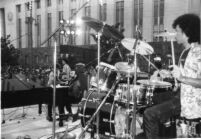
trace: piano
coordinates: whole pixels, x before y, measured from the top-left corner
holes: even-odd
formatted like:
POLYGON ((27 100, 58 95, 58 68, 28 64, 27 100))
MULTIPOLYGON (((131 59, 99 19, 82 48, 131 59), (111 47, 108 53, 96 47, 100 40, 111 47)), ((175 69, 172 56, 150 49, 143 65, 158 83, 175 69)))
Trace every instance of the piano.
MULTIPOLYGON (((53 102, 53 88, 49 87, 41 86, 40 84, 33 81, 25 78, 22 76, 16 75, 14 78, 10 79, 5 79, 1 80, 1 108, 8 108, 24 106, 30 105, 41 104, 49 104, 53 102)), ((70 99, 68 96, 68 86, 64 87, 58 88, 56 90, 56 105, 62 104, 70 99)))

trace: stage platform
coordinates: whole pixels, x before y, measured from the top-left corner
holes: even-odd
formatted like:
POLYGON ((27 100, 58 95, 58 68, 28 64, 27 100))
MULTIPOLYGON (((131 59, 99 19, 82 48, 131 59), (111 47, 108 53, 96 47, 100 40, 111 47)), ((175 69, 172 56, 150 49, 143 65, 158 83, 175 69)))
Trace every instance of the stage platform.
MULTIPOLYGON (((1 135, 2 139, 15 139, 19 138, 20 139, 24 139, 25 136, 29 136, 33 139, 43 139, 42 137, 50 135, 52 132, 52 122, 47 121, 46 119, 46 115, 47 109, 45 104, 43 104, 42 109, 42 114, 38 115, 38 105, 36 105, 28 106, 24 107, 24 114, 23 111, 23 107, 18 107, 14 108, 4 109, 4 118, 3 115, 3 108, 1 112, 2 119, 1 120, 5 119, 5 123, 1 123, 1 135)), ((74 127, 78 127, 69 133, 75 133, 77 137, 81 132, 81 124, 80 120, 78 120, 74 122, 71 121, 73 120, 67 120, 69 121, 64 121, 64 127, 59 127, 58 125, 58 121, 56 121, 56 130, 59 131, 64 131, 68 124, 68 128, 70 129, 74 127)), ((142 129, 140 128, 138 124, 137 125, 137 134, 138 134, 142 133, 142 129)), ((90 139, 90 134, 86 132, 84 139, 90 139)), ((78 107, 74 106, 72 107, 73 113, 76 113, 78 107)), ((138 139, 144 139, 144 137, 138 137, 138 139)))

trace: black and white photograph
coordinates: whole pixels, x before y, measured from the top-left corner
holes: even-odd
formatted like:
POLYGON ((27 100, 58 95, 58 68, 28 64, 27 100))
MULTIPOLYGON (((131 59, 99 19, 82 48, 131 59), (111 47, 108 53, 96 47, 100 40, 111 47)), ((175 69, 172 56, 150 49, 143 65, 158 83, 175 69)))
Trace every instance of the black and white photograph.
POLYGON ((1 112, 0 119, 0 139, 172 139, 201 138, 201 22, 201 0, 0 0, 0 40, 1 49, 0 70, 1 74, 0 87, 1 112))

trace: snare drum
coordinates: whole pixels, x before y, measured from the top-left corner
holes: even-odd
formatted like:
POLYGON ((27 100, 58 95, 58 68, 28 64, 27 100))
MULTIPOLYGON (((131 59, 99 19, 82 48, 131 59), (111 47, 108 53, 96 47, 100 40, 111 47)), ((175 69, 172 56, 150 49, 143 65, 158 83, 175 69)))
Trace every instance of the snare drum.
POLYGON ((161 81, 155 80, 138 80, 137 83, 138 83, 144 88, 146 88, 146 92, 145 97, 146 101, 146 105, 149 105, 150 106, 156 103, 156 102, 153 101, 154 96, 157 96, 155 95, 159 93, 158 92, 162 91, 163 93, 166 89, 166 91, 172 87, 172 84, 168 82, 161 81))
POLYGON ((129 103, 133 105, 134 104, 133 99, 134 95, 133 97, 133 89, 135 89, 137 91, 136 95, 137 101, 137 105, 140 105, 145 104, 146 99, 145 98, 146 95, 144 94, 146 93, 144 88, 138 85, 135 85, 135 87, 132 86, 134 85, 130 85, 130 91, 129 93, 131 94, 128 94, 128 85, 123 83, 119 84, 116 90, 115 97, 114 95, 114 100, 118 103, 122 105, 124 105, 128 102, 127 101, 129 101, 129 103))
POLYGON ((90 84, 92 85, 90 86, 97 87, 97 81, 99 84, 100 90, 103 91, 109 91, 109 88, 110 90, 112 86, 116 79, 117 75, 116 68, 113 66, 103 62, 100 63, 99 72, 99 82, 98 79, 98 75, 97 73, 96 77, 91 78, 90 84))

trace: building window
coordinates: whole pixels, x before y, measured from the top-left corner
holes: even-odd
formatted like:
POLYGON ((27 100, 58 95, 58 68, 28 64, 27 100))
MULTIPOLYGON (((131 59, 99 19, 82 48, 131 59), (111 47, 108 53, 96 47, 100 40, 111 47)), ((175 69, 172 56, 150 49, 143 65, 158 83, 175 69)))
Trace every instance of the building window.
POLYGON ((26 26, 26 30, 27 36, 26 34, 27 38, 26 37, 27 44, 27 48, 28 48, 32 47, 32 34, 31 30, 32 32, 31 28, 32 26, 30 18, 31 19, 30 17, 26 17, 25 20, 26 26))
MULTIPOLYGON (((58 18, 59 24, 57 25, 60 25, 60 21, 63 20, 63 11, 59 11, 58 14, 58 18)), ((59 44, 63 44, 63 37, 65 37, 61 34, 59 34, 59 44)))
POLYGON ((41 43, 41 15, 37 15, 37 19, 36 28, 36 38, 37 40, 36 39, 37 45, 37 47, 40 47, 41 43))
MULTIPOLYGON (((143 0, 134 0, 134 27, 135 27, 139 24, 138 28, 141 30, 142 33, 143 27, 143 0)), ((134 29, 134 35, 136 33, 134 29)))
POLYGON ((118 1, 120 2, 116 2, 116 23, 120 23, 121 27, 125 26, 124 25, 124 1, 118 1))
MULTIPOLYGON (((47 17, 48 15, 47 20, 47 35, 48 37, 51 33, 52 29, 52 20, 51 13, 48 13, 47 17)), ((48 40, 48 47, 52 46, 51 45, 51 40, 52 39, 48 40)))
POLYGON ((39 58, 36 54, 35 59, 35 64, 39 64, 39 58))
POLYGON ((60 25, 60 21, 63 20, 63 11, 59 11, 58 14, 58 22, 60 25))
POLYGON ((49 60, 49 56, 47 55, 45 55, 45 63, 48 64, 49 60))
POLYGON ((63 0, 59 0, 59 4, 63 4, 63 0))
POLYGON ((51 5, 51 0, 47 0, 47 7, 50 7, 51 5))
POLYGON ((75 14, 76 10, 77 9, 71 9, 71 17, 75 14))
POLYGON ((154 9, 153 14, 154 12, 153 19, 153 34, 154 38, 153 36, 153 41, 158 40, 158 41, 162 41, 164 39, 160 38, 156 38, 155 35, 160 34, 158 33, 164 32, 164 0, 154 0, 154 9))
POLYGON ((21 11, 21 5, 16 5, 17 11, 19 14, 21 11))
POLYGON ((18 35, 18 48, 22 48, 22 41, 21 37, 22 33, 22 27, 21 18, 18 18, 18 23, 17 24, 18 28, 17 26, 18 32, 17 30, 18 34, 17 37, 18 35))
MULTIPOLYGON (((90 44, 90 28, 86 25, 85 24, 84 38, 84 44, 90 44)), ((90 18, 91 14, 91 8, 92 7, 89 6, 85 7, 85 16, 89 16, 90 18)))
POLYGON ((41 6, 41 1, 39 0, 34 1, 36 2, 36 7, 38 10, 41 6))
POLYGON ((29 11, 29 2, 25 3, 25 10, 28 11, 29 11))
POLYGON ((28 56, 26 54, 25 59, 25 65, 29 64, 28 63, 28 56))
POLYGON ((101 6, 100 4, 99 7, 99 19, 103 21, 106 21, 107 19, 107 4, 106 3, 101 6))

